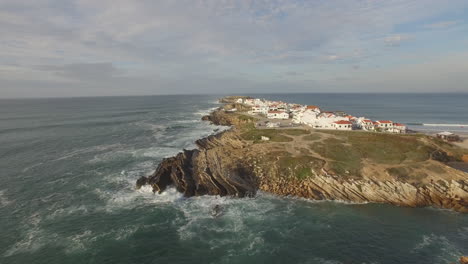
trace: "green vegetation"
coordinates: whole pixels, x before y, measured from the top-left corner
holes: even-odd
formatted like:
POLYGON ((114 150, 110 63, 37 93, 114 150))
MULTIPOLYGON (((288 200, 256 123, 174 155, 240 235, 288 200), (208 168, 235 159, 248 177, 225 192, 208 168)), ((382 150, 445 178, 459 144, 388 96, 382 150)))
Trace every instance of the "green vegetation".
POLYGON ((286 136, 281 133, 281 130, 275 129, 257 129, 253 129, 243 130, 246 131, 242 133, 241 136, 244 140, 252 140, 256 142, 257 142, 261 141, 261 136, 265 136, 271 139, 268 141, 277 142, 289 142, 294 140, 290 137, 286 136))
POLYGON ((304 136, 303 138, 304 140, 313 141, 319 140, 323 137, 319 136, 321 135, 317 133, 312 133, 312 134, 304 136))
MULTIPOLYGON (((333 170, 336 174, 343 175, 350 174, 348 175, 359 176, 363 160, 381 164, 401 164, 407 162, 421 162, 429 159, 432 152, 437 149, 441 148, 446 151, 457 152, 458 154, 464 151, 448 144, 442 147, 441 143, 437 144, 430 144, 433 139, 422 135, 401 135, 378 133, 373 133, 342 131, 322 131, 335 136, 334 138, 329 138, 317 143, 309 145, 312 150, 331 161, 327 163, 327 168, 333 170)), ((391 168, 387 172, 396 177, 402 177, 409 174, 408 170, 403 168, 391 168)))
POLYGON ((313 175, 312 171, 319 171, 323 166, 325 162, 323 160, 308 156, 290 157, 292 156, 280 156, 278 163, 279 171, 279 175, 292 175, 300 179, 304 179, 313 175))
POLYGON ((284 129, 280 131, 285 134, 294 136, 310 134, 310 131, 302 129, 284 129))
POLYGON ((332 149, 324 154, 331 158, 337 157, 342 158, 343 154, 333 153, 339 151, 343 152, 354 157, 364 158, 378 163, 389 164, 398 164, 406 161, 417 162, 429 159, 430 153, 435 150, 435 148, 426 144, 421 141, 421 136, 405 135, 397 135, 378 133, 348 132, 349 133, 338 134, 340 139, 327 139, 323 142, 332 149))
POLYGON ((255 122, 253 121, 259 120, 253 117, 241 114, 239 114, 238 117, 239 120, 246 121, 255 122))

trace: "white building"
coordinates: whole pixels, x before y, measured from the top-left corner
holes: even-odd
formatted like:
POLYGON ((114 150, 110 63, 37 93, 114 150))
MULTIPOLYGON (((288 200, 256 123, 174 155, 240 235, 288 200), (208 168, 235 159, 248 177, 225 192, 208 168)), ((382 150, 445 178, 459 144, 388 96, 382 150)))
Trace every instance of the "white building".
POLYGON ((268 111, 267 116, 267 118, 272 119, 289 119, 289 114, 283 111, 268 111))
POLYGON ((375 130, 374 123, 373 124, 372 120, 364 118, 365 117, 361 117, 356 120, 356 127, 363 130, 368 131, 373 131, 375 130))
POLYGON ((264 105, 257 105, 253 106, 249 112, 251 114, 267 114, 269 109, 268 106, 264 105))
POLYGON ((337 130, 352 130, 352 125, 353 125, 351 121, 341 120, 340 121, 336 121, 331 124, 332 127, 337 130))
POLYGON ((375 122, 376 127, 381 129, 384 130, 393 130, 393 122, 388 120, 380 120, 375 122))
POLYGON ((398 123, 393 123, 393 132, 396 133, 406 133, 406 126, 404 124, 398 123))

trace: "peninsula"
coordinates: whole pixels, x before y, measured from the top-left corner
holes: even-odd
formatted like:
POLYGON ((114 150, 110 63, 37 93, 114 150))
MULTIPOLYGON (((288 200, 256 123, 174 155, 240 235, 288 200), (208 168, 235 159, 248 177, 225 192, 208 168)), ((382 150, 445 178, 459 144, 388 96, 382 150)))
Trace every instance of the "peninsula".
POLYGON ((451 162, 468 162, 468 150, 461 148, 429 135, 414 133, 406 133, 405 125, 386 120, 372 121, 364 117, 354 117, 342 112, 321 111, 318 106, 304 106, 231 95, 219 100, 224 105, 201 119, 232 128, 196 141, 198 148, 193 150, 185 150, 174 157, 164 159, 152 175, 138 179, 137 188, 150 184, 155 192, 162 192, 170 185, 187 196, 210 195, 254 196, 258 190, 282 196, 295 196, 318 200, 336 200, 361 203, 373 202, 413 207, 430 206, 451 209, 461 212, 468 212, 468 173, 447 165, 451 162))

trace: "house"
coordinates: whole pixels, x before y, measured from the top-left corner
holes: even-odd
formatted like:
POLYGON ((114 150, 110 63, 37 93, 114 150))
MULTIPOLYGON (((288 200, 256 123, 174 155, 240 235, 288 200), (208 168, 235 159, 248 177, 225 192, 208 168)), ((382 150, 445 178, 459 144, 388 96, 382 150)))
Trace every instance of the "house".
POLYGON ((388 120, 380 120, 375 122, 377 128, 383 129, 384 130, 388 130, 393 128, 393 122, 388 120))
POLYGON ((267 116, 267 118, 272 119, 289 119, 289 114, 283 111, 268 111, 267 116))
POLYGON ((368 119, 362 118, 363 119, 359 119, 358 123, 361 129, 368 131, 373 131, 375 129, 374 122, 368 119))
POLYGON ((446 141, 453 142, 460 141, 460 137, 457 135, 453 133, 446 131, 435 134, 439 138, 446 141))
POLYGON ((267 114, 268 110, 268 107, 266 106, 260 105, 256 105, 254 106, 253 106, 249 112, 251 114, 267 114))
POLYGON ((339 130, 352 130, 352 122, 344 120, 340 120, 332 123, 332 128, 339 130))
POLYGON ((319 113, 320 113, 320 108, 318 106, 312 105, 307 105, 305 110, 308 110, 313 111, 319 113))
POLYGON ((394 132, 399 133, 406 133, 406 126, 404 124, 398 123, 393 123, 393 126, 394 132))

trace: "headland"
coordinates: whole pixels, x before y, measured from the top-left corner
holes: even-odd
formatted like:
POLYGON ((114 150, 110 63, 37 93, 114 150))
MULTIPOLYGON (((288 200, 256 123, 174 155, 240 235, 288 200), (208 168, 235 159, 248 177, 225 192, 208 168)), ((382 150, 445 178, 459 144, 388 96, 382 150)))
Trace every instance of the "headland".
POLYGON ((326 112, 315 106, 283 106, 278 104, 276 110, 257 105, 259 99, 232 96, 219 99, 223 105, 202 119, 217 125, 230 126, 228 130, 196 141, 198 148, 193 150, 185 150, 173 157, 164 159, 152 175, 137 180, 137 187, 150 184, 155 192, 163 192, 171 185, 186 196, 212 195, 245 197, 255 195, 258 190, 282 196, 294 196, 317 200, 335 200, 360 203, 386 203, 400 206, 417 207, 432 206, 468 213, 468 174, 447 164, 454 163, 463 163, 468 156, 468 150, 429 135, 418 133, 407 133, 406 126, 392 121, 384 122, 350 116, 345 113, 326 112))

